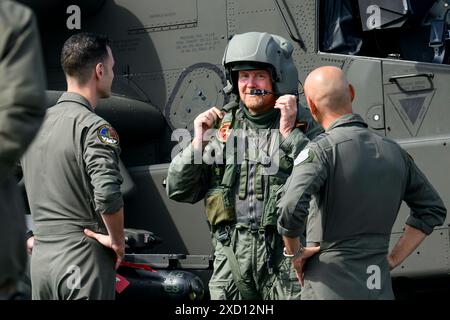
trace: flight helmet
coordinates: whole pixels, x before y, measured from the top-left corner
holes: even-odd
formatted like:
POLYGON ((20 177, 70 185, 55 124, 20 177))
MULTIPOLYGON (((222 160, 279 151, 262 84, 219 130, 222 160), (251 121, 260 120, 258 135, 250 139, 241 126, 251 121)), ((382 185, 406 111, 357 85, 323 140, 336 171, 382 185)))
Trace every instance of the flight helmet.
POLYGON ((232 37, 225 50, 223 61, 227 79, 230 84, 223 90, 228 93, 232 92, 238 95, 237 77, 239 70, 248 70, 269 69, 272 79, 273 90, 276 95, 293 94, 298 92, 298 72, 292 58, 293 46, 290 42, 282 37, 268 33, 254 32, 247 32, 249 33, 238 34, 232 37))

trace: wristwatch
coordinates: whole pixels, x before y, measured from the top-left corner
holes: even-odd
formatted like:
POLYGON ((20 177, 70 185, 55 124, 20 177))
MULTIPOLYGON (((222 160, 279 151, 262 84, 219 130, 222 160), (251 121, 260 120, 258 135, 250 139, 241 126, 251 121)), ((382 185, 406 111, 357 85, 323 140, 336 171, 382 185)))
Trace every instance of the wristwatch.
POLYGON ((297 250, 294 254, 288 254, 286 250, 286 247, 283 248, 283 255, 287 258, 294 259, 300 256, 303 252, 305 248, 300 244, 299 248, 297 250))

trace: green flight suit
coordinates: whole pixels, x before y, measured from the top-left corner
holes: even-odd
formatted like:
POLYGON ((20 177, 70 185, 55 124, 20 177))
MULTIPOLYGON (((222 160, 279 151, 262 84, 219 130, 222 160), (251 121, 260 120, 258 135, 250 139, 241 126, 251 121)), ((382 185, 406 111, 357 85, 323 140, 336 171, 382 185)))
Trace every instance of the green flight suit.
POLYGON ((123 205, 122 195, 120 189, 122 181, 118 166, 120 149, 117 133, 105 120, 95 114, 88 101, 80 95, 73 93, 64 93, 53 107, 49 109, 41 130, 22 160, 25 185, 34 225, 35 242, 31 260, 32 299, 113 299, 115 295, 115 255, 112 250, 103 246, 95 240, 84 236, 83 229, 88 228, 96 232, 107 234, 101 215, 117 212, 123 205))
POLYGON ((295 160, 293 171, 284 188, 284 195, 278 202, 279 212, 278 229, 281 234, 291 237, 300 236, 307 220, 307 245, 321 244, 321 251, 309 259, 305 271, 305 286, 302 292, 302 299, 394 299, 387 257, 391 231, 403 199, 411 209, 411 213, 406 223, 421 230, 427 234, 431 233, 434 227, 443 223, 446 215, 446 209, 439 195, 407 153, 396 143, 371 131, 358 114, 348 114, 337 119, 326 132, 309 144, 295 160), (374 273, 375 268, 379 270, 379 285, 374 286, 369 277, 374 273), (308 217, 308 210, 312 198, 311 206, 315 208, 308 217))
MULTIPOLYGON (((299 108, 299 119, 305 121, 306 136, 299 128, 294 129, 284 141, 276 140, 275 135, 271 129, 278 133, 280 115, 277 109, 255 116, 250 115, 246 107, 241 104, 240 108, 229 111, 222 120, 221 129, 228 120, 235 133, 242 129, 247 142, 240 151, 237 143, 231 154, 243 154, 243 162, 230 165, 231 161, 223 165, 216 164, 208 165, 206 160, 209 147, 222 144, 218 138, 213 138, 205 148, 203 156, 203 164, 194 164, 194 151, 191 144, 174 158, 169 168, 167 180, 167 193, 170 198, 179 201, 193 203, 205 198, 205 206, 212 232, 214 252, 214 270, 209 285, 211 299, 299 299, 301 289, 290 262, 282 256, 282 241, 276 230, 276 192, 286 180, 292 169, 292 161, 305 145, 322 130, 314 121, 306 108, 299 108), (224 202, 228 203, 231 213, 235 218, 225 222, 215 223, 218 218, 217 199, 215 193, 225 189, 224 202), (278 163, 279 170, 262 175, 261 170, 269 164, 263 163, 265 158, 278 163), (275 156, 275 150, 279 150, 279 157, 275 156)), ((232 135, 227 139, 234 139, 232 135)))
POLYGON ((25 271, 27 259, 25 243, 25 223, 24 216, 25 212, 13 173, 15 166, 37 132, 44 118, 45 112, 45 97, 44 92, 46 81, 37 25, 32 11, 23 5, 10 1, 0 0, 0 222, 0 299, 9 297, 1 292, 6 286, 13 291, 16 282, 25 271))

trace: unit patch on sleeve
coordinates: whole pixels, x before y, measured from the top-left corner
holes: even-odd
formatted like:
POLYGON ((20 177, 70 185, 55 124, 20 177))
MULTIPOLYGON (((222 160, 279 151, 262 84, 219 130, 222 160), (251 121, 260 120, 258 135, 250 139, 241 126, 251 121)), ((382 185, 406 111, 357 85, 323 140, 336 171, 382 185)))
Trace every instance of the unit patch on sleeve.
POLYGON ((294 161, 294 166, 307 162, 311 162, 312 161, 314 157, 314 153, 308 148, 304 149, 304 151, 303 149, 294 161))
POLYGON ((110 145, 117 146, 119 143, 119 137, 115 129, 108 125, 103 125, 98 129, 97 134, 98 137, 101 142, 105 144, 110 145))
POLYGON ((297 120, 295 124, 295 128, 299 128, 303 133, 306 133, 308 129, 308 122, 304 121, 299 121, 297 120))

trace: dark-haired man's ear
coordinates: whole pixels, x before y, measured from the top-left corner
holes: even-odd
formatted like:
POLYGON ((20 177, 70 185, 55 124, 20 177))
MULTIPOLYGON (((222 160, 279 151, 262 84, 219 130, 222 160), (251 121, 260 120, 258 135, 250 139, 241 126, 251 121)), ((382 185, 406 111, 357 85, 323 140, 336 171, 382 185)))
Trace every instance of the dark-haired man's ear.
POLYGON ((103 63, 98 63, 97 65, 96 63, 95 70, 96 78, 100 78, 103 77, 104 70, 104 66, 103 63))

